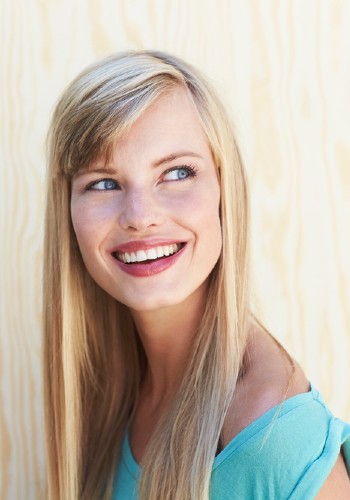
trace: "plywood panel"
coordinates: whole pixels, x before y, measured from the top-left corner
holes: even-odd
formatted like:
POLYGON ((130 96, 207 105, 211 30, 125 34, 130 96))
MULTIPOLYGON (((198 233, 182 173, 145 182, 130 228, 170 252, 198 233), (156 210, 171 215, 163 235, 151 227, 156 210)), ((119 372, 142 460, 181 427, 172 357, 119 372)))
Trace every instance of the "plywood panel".
POLYGON ((60 91, 82 67, 97 57, 128 48, 157 48, 178 54, 203 69, 225 98, 235 120, 249 175, 252 204, 252 274, 255 308, 272 331, 302 363, 311 379, 322 391, 335 413, 350 420, 350 264, 350 147, 349 140, 350 36, 350 4, 345 0, 219 0, 166 1, 160 0, 79 0, 73 1, 5 0, 0 3, 0 86, 1 247, 0 456, 0 499, 45 499, 42 406, 40 312, 44 169, 44 137, 52 107, 60 91))

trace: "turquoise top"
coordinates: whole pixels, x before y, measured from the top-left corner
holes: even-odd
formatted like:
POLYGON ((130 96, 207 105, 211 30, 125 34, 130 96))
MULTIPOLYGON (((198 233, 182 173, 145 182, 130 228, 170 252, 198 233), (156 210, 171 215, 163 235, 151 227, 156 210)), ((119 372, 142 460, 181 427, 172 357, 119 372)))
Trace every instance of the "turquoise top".
MULTIPOLYGON (((326 406, 317 390, 312 385, 310 392, 297 395, 288 399, 281 405, 274 407, 243 430, 215 457, 213 465, 210 490, 210 500, 309 500, 314 498, 326 479, 335 463, 341 448, 350 474, 350 425, 334 417, 326 406)), ((113 500, 132 500, 138 498, 138 484, 141 471, 132 454, 126 434, 123 442, 121 458, 114 481, 113 500)))

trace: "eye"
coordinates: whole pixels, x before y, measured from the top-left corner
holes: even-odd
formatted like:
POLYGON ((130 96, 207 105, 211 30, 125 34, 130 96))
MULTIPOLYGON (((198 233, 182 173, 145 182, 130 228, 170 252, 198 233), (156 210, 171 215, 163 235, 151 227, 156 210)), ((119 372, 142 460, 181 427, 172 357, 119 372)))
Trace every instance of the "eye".
POLYGON ((118 184, 115 180, 106 178, 108 179, 102 179, 89 184, 86 189, 88 190, 92 190, 103 191, 119 189, 119 185, 118 184))
POLYGON ((163 176, 163 180, 167 182, 170 181, 179 181, 184 180, 191 177, 195 177, 196 175, 196 171, 194 167, 190 166, 178 166, 180 167, 175 167, 170 169, 165 172, 163 176))

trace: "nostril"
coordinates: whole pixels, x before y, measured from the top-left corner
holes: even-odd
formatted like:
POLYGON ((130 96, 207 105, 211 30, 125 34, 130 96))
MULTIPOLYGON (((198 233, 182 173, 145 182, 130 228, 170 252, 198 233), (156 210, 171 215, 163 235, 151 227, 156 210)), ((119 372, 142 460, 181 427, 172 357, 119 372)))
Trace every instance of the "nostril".
POLYGON ((129 231, 137 231, 141 232, 151 226, 158 226, 164 222, 168 207, 165 203, 165 198, 153 185, 143 178, 129 183, 121 195, 119 199, 120 204, 118 205, 119 217, 119 223, 122 228, 129 231))

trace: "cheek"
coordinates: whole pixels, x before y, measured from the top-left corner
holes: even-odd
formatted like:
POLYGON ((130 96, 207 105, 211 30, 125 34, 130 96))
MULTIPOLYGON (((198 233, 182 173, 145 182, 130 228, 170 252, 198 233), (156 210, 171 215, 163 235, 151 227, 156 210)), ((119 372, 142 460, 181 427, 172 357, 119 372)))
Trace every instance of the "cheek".
POLYGON ((94 253, 95 253, 102 240, 106 230, 106 221, 100 212, 84 206, 71 204, 71 217, 73 226, 81 253, 84 261, 90 257, 94 253))
POLYGON ((220 193, 219 188, 215 189, 215 183, 212 190, 206 190, 195 197, 193 197, 189 203, 185 203, 182 207, 182 213, 186 213, 190 224, 196 236, 197 243, 201 246, 201 251, 211 259, 217 260, 220 254, 222 246, 222 234, 220 216, 220 193))
POLYGON ((207 201, 207 207, 206 211, 203 211, 203 217, 204 229, 207 234, 207 244, 212 254, 212 258, 216 261, 219 257, 222 247, 222 232, 220 216, 220 191, 218 185, 214 193, 208 194, 207 201))
POLYGON ((211 258, 216 262, 220 255, 222 248, 222 231, 220 218, 219 213, 219 209, 217 208, 214 213, 208 214, 208 217, 204 221, 204 229, 206 232, 206 243, 207 247, 206 251, 211 254, 211 258))
POLYGON ((116 208, 112 202, 103 203, 84 201, 79 199, 75 201, 72 197, 71 208, 71 217, 74 229, 78 237, 84 237, 93 238, 94 236, 104 232, 113 219, 116 213, 116 208))

